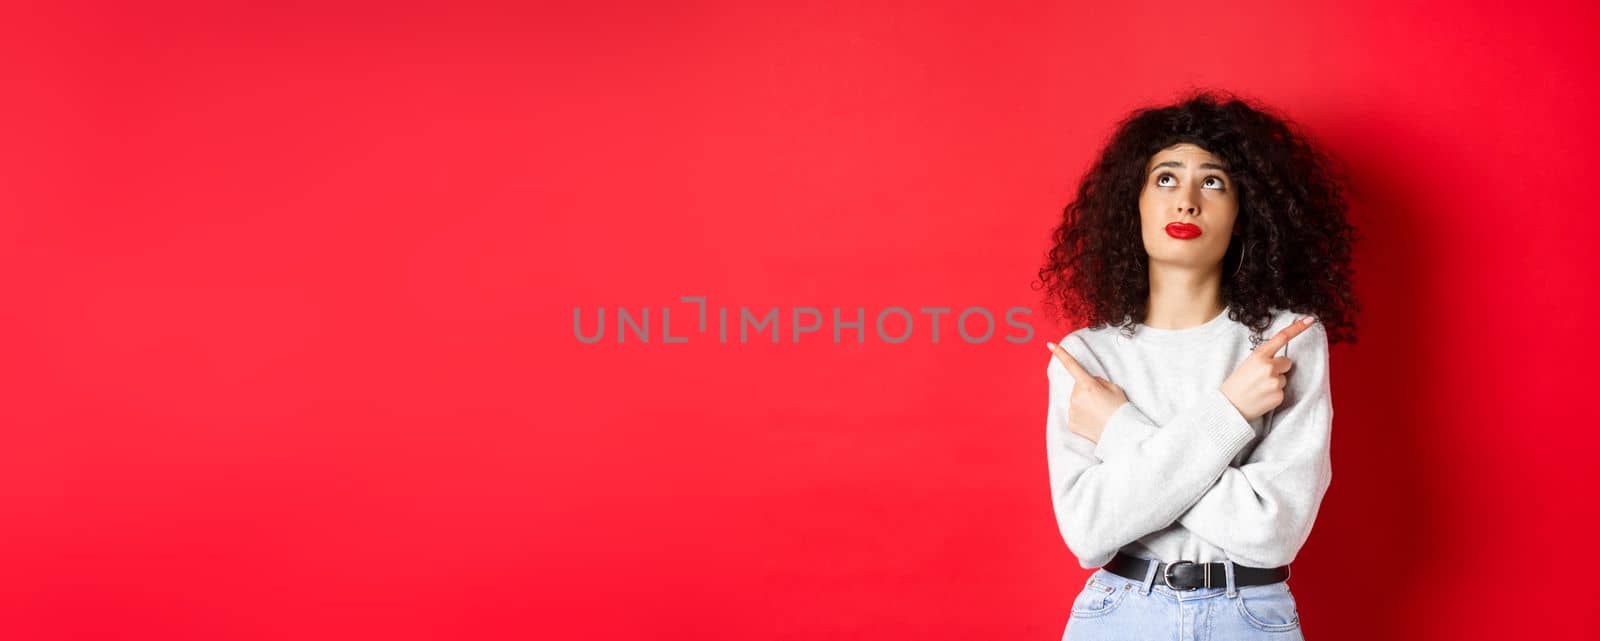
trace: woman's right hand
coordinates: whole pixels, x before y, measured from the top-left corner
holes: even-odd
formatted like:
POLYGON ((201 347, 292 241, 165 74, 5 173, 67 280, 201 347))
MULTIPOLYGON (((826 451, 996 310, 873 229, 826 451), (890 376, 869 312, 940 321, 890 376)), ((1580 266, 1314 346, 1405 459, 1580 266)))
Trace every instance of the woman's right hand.
POLYGON ((1282 403, 1285 396, 1283 390, 1286 385, 1286 373, 1293 367, 1289 357, 1274 357, 1275 353, 1315 322, 1315 317, 1303 317, 1258 346, 1235 370, 1222 384, 1221 389, 1223 393, 1248 422, 1267 413, 1282 403))

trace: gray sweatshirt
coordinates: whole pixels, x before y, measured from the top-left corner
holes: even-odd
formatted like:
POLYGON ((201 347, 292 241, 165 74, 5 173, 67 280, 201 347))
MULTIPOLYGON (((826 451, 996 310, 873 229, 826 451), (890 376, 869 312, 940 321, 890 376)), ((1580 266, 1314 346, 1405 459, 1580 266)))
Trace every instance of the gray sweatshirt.
MULTIPOLYGON (((1332 412, 1327 335, 1321 323, 1312 324, 1275 355, 1291 358, 1283 403, 1267 414, 1248 423, 1220 390, 1221 384, 1253 349, 1250 330, 1224 313, 1191 329, 1164 329, 1138 325, 1132 338, 1124 337, 1116 326, 1077 329, 1059 342, 1087 371, 1121 386, 1129 399, 1110 416, 1098 443, 1068 430, 1066 417, 1074 379, 1056 357, 1050 356, 1047 430, 1048 468, 1054 513, 1063 539, 1084 569, 1102 566, 1118 551, 1164 561, 1231 561, 1251 567, 1289 565, 1308 538, 1321 502, 1332 480, 1330 455, 1332 412)), ((1269 338, 1303 315, 1277 309, 1264 338, 1269 338)))

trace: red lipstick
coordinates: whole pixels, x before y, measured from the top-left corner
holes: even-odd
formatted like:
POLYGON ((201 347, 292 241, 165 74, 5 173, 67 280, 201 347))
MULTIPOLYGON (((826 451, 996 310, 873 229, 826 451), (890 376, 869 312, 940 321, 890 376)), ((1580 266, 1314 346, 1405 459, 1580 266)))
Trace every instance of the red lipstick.
POLYGON ((1165 229, 1169 236, 1180 239, 1190 239, 1198 237, 1202 234, 1201 229, 1196 225, 1185 223, 1174 222, 1167 225, 1165 229))

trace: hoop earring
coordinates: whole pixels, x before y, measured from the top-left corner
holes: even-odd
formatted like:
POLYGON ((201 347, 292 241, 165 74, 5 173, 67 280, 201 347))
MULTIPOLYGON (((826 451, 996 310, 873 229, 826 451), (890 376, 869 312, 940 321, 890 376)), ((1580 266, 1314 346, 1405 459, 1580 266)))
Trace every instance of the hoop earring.
POLYGON ((1237 276, 1244 263, 1251 245, 1253 242, 1253 238, 1251 241, 1247 241, 1241 253, 1241 257, 1234 273, 1230 277, 1230 279, 1237 276))

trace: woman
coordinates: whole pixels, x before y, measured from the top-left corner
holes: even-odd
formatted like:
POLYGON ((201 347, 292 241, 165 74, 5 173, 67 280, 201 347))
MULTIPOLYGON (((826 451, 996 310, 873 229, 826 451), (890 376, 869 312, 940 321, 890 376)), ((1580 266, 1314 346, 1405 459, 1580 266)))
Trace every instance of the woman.
POLYGON ((1064 640, 1204 638, 1215 639, 1304 638, 1287 567, 1306 541, 1331 480, 1331 399, 1328 345, 1354 338, 1350 253, 1357 236, 1346 220, 1346 204, 1327 157, 1288 121, 1236 97, 1201 91, 1170 106, 1138 110, 1122 121, 1066 208, 1040 279, 1059 315, 1087 319, 1085 326, 1050 346, 1047 445, 1053 507, 1063 539, 1082 567, 1095 569, 1072 604, 1064 640))

